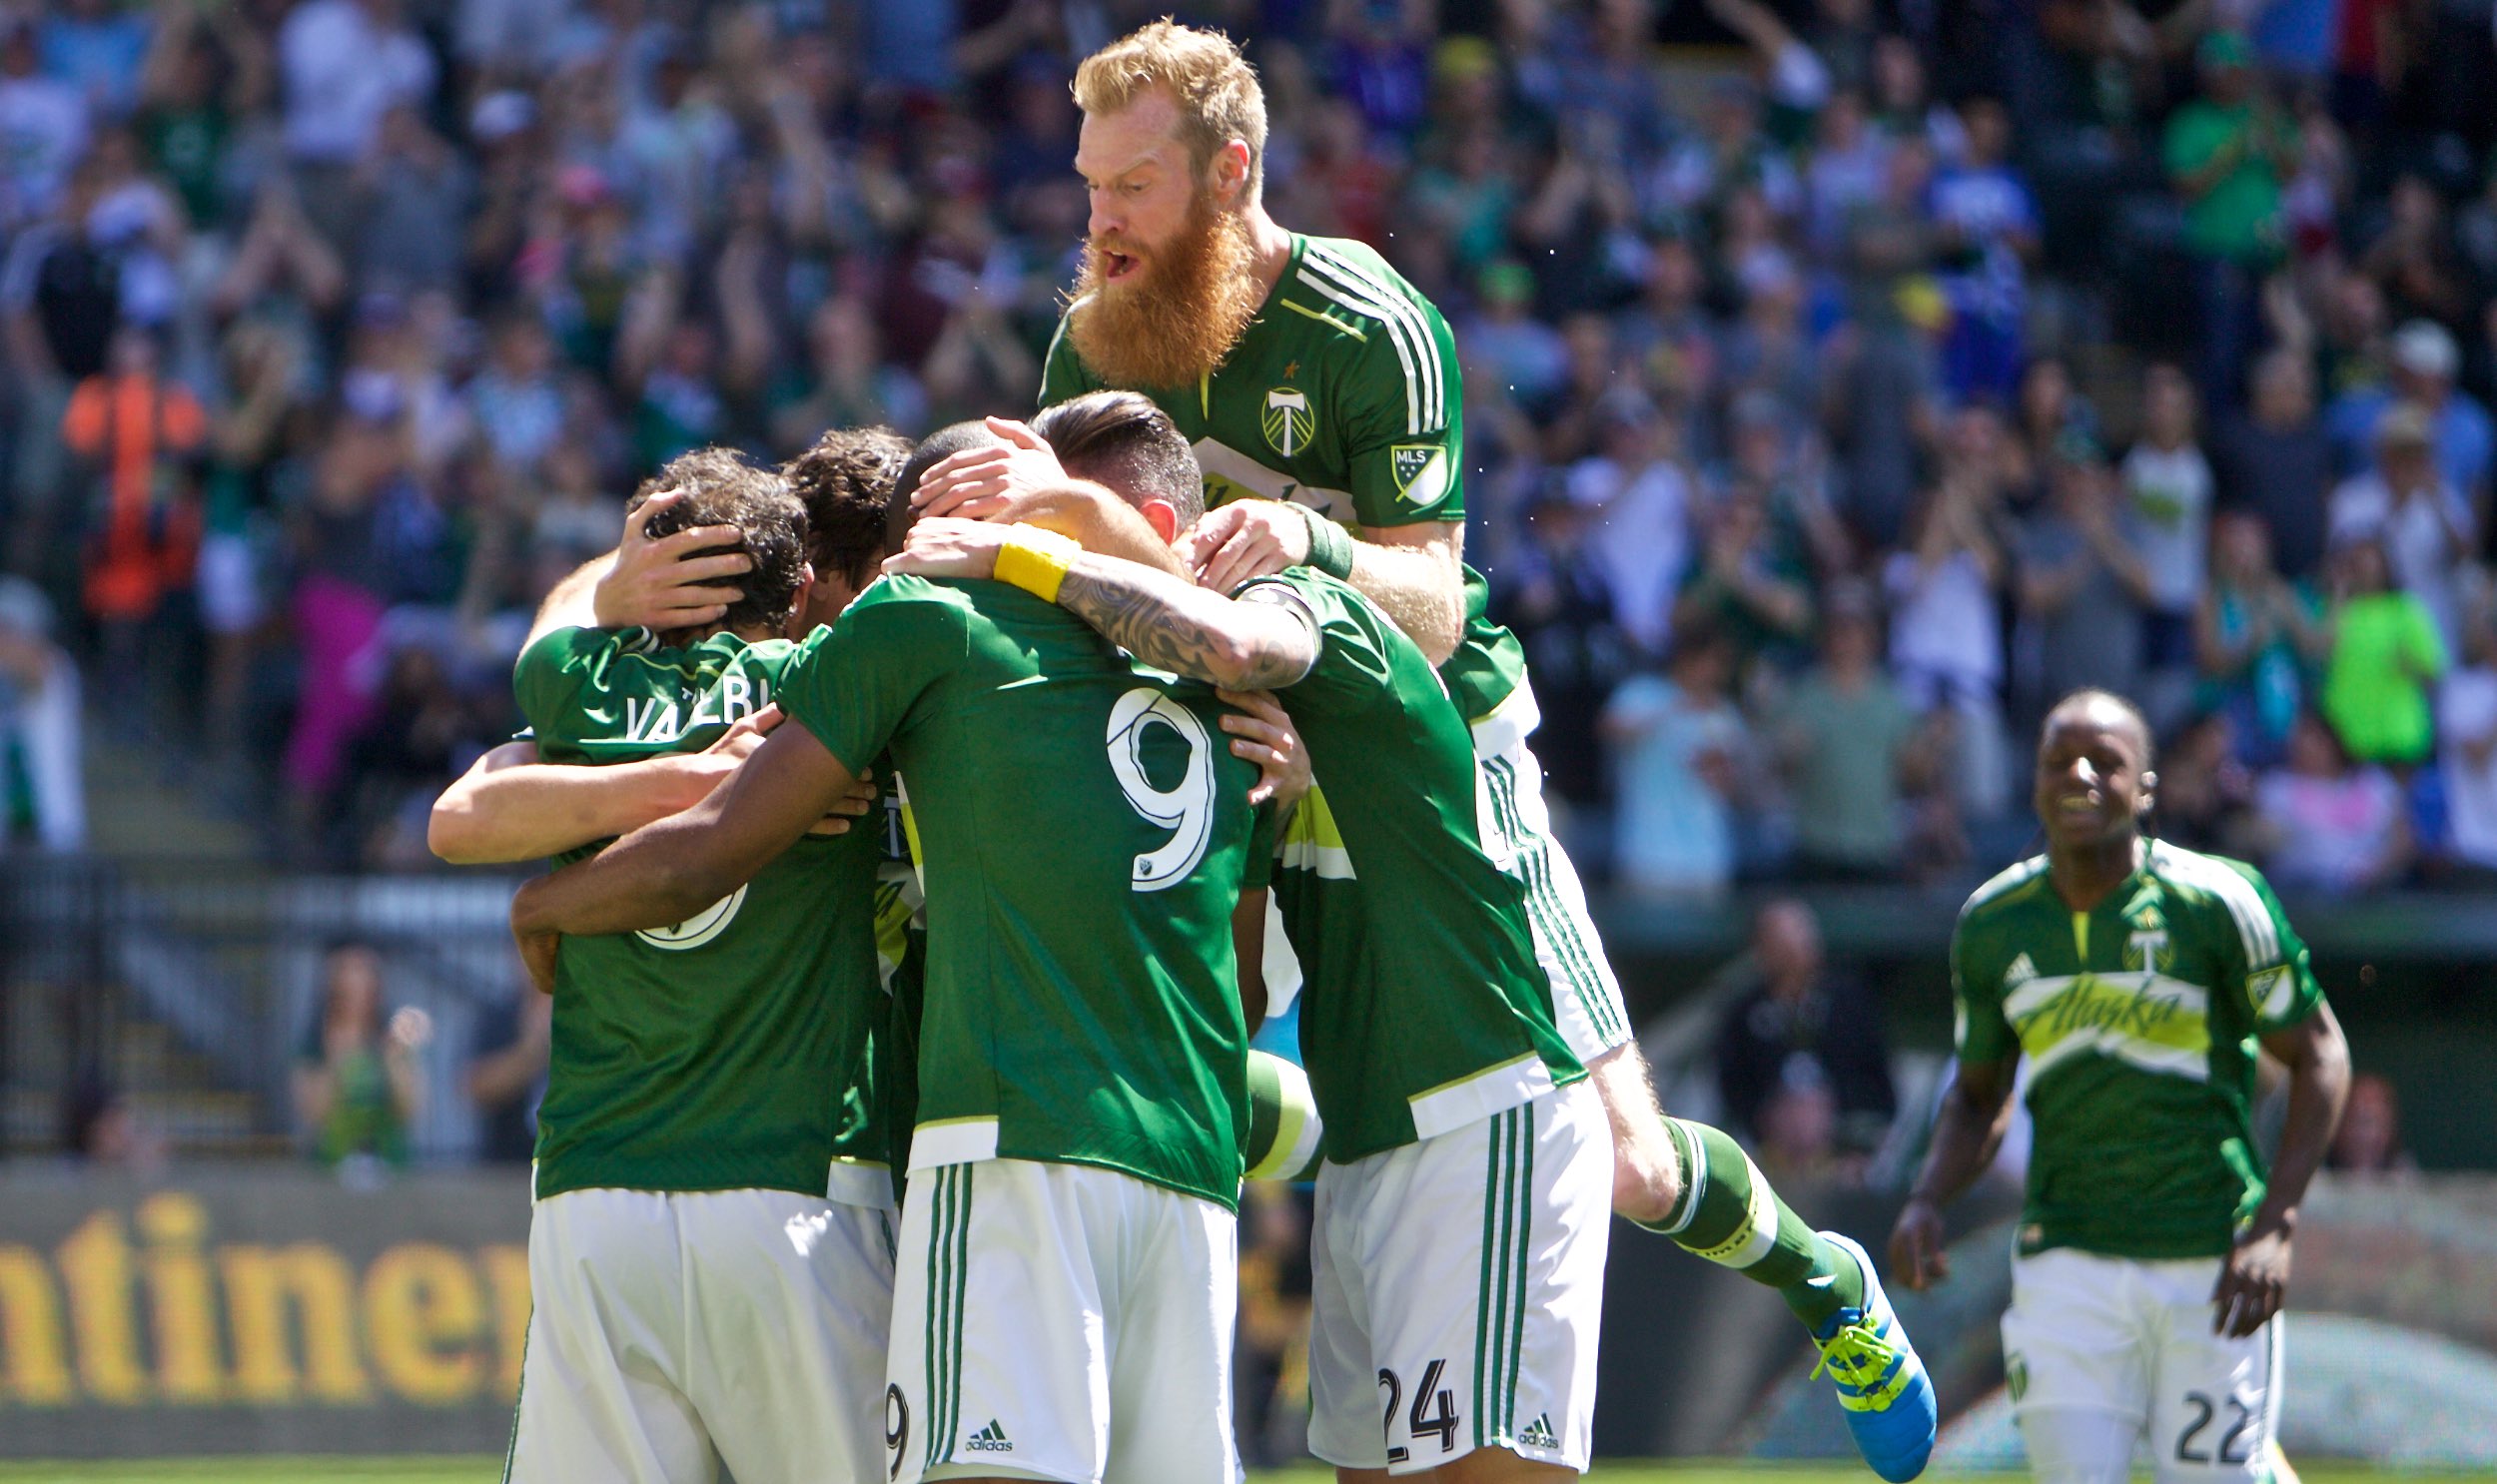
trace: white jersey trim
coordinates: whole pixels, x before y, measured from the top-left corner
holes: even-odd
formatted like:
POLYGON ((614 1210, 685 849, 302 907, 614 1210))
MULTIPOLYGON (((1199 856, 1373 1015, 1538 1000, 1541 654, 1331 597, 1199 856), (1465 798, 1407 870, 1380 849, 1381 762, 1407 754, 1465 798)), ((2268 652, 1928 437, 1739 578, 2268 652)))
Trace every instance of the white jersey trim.
POLYGON ((882 1162, 845 1158, 833 1160, 829 1168, 825 1193, 827 1199, 842 1204, 889 1212, 896 1209, 889 1167, 882 1162))
POLYGON ((921 1123, 915 1127, 908 1172, 917 1173, 944 1165, 982 1161, 998 1158, 999 1120, 994 1116, 976 1116, 921 1123))
POLYGON ((1417 1139, 1427 1139, 1529 1102, 1556 1089, 1549 1070, 1537 1053, 1530 1053, 1407 1100, 1417 1139))
POLYGON ((1205 437, 1191 444, 1202 472, 1249 487, 1263 497, 1297 501, 1340 521, 1353 518, 1354 509, 1349 491, 1304 484, 1214 438, 1205 437))
POLYGON ((1364 267, 1313 240, 1303 254, 1303 281, 1341 303, 1388 324, 1408 373, 1409 434, 1417 435, 1446 426, 1447 418, 1444 380, 1435 338, 1421 306, 1364 267), (1316 276, 1367 303, 1355 303, 1328 292, 1326 285, 1312 281, 1312 268, 1316 276))
POLYGON ((2223 863, 2189 851, 2153 845, 2153 866, 2164 869, 2178 879, 2221 900, 2234 919, 2241 938, 2249 976, 2282 962, 2279 941, 2268 908, 2249 879, 2223 863))

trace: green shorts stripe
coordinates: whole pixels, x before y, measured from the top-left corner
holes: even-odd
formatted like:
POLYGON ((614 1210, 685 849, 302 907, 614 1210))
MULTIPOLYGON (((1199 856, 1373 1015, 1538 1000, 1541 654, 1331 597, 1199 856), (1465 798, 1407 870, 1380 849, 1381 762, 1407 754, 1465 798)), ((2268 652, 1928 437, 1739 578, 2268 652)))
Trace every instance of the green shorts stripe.
POLYGON ((968 1275, 968 1251, 976 1164, 959 1165, 959 1214, 954 1233, 954 1288, 952 1302, 952 1326, 949 1341, 951 1359, 950 1396, 948 1407, 947 1456, 951 1460, 955 1435, 959 1428, 960 1397, 962 1386, 961 1368, 968 1275))
POLYGON ((1491 1305, 1495 1233, 1496 1196, 1499 1184, 1499 1153, 1498 1120, 1495 1114, 1486 1132, 1486 1160, 1481 1238, 1481 1264, 1478 1279, 1476 1332, 1473 1365, 1473 1447, 1486 1447, 1484 1422, 1488 1411, 1490 1351, 1489 1343, 1494 1332, 1494 1313, 1491 1305))
POLYGON ((1516 1438, 1516 1394, 1522 1354, 1522 1333, 1525 1314, 1533 1206, 1533 1164, 1537 1130, 1535 1124, 1536 1103, 1529 1103, 1514 1111, 1520 1124, 1521 1163, 1515 1177, 1519 1193, 1517 1208, 1515 1300, 1510 1317, 1509 1364, 1503 1407, 1501 1436, 1512 1441, 1516 1438))

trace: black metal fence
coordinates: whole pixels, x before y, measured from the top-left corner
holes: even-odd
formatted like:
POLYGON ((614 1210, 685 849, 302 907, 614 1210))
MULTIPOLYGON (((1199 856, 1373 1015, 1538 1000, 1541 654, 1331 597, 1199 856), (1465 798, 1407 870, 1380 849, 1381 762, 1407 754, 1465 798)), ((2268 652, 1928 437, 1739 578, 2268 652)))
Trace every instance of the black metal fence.
POLYGON ((342 940, 368 943, 382 958, 384 1019, 401 1007, 424 1011, 433 1034, 416 1055, 424 1096, 407 1140, 413 1158, 429 1162, 464 1158, 475 1144, 476 1120, 461 1090, 483 1017, 524 988, 505 922, 512 877, 472 873, 444 876, 300 877, 226 863, 205 866, 0 854, 0 1139, 16 1154, 72 1153, 82 1129, 108 1110, 188 1154, 276 1154, 308 1145, 295 1114, 290 1085, 295 1067, 317 1050, 324 958, 342 940))

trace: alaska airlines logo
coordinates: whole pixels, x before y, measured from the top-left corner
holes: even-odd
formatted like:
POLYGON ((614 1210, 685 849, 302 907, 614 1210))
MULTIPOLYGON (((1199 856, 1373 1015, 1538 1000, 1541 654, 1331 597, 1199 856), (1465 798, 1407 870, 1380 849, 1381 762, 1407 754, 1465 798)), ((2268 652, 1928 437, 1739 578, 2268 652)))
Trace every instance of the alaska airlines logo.
POLYGON ((2038 1045, 2031 1040, 2034 1031, 2043 1042, 2051 1043, 2080 1032, 2105 1030, 2144 1040, 2154 1040, 2159 1029, 2184 1012, 2181 997, 2172 994, 2158 995, 2110 984, 2084 973, 2066 990, 2014 1024, 2024 1044, 2038 1045))

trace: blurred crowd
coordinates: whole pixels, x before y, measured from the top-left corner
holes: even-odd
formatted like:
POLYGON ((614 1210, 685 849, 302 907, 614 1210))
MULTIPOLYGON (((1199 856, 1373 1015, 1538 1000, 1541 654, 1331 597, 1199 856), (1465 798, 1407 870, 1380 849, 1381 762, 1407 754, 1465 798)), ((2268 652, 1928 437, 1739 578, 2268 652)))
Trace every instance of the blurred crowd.
POLYGON ((288 860, 339 866, 416 865, 431 793, 511 725, 508 666, 537 594, 616 534, 622 492, 661 459, 706 442, 782 457, 832 423, 933 424, 1028 405, 1086 219, 1067 84, 1078 57, 1166 8, 1245 37, 1268 92, 1270 208, 1287 227, 1371 241, 1449 316, 1465 366, 1470 553, 1527 643, 1546 720, 1539 746, 1580 858, 1658 900, 1705 900, 1738 880, 1953 878, 2026 844, 2026 741, 2048 698, 2092 683, 2139 697, 2163 733, 2161 833, 2259 859, 2291 888, 2337 893, 2497 870, 2497 613, 2487 575, 2497 330, 2497 36, 2486 0, 65 0, 0 9, 0 452, 10 586, 0 599, 0 815, 66 849, 58 732, 85 669, 89 723, 177 744, 288 860))

